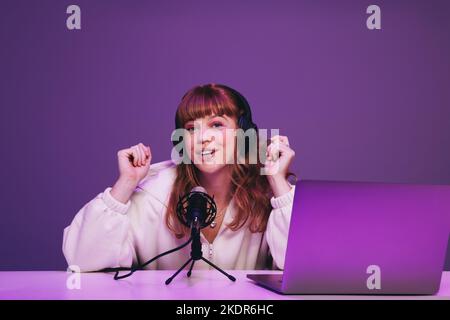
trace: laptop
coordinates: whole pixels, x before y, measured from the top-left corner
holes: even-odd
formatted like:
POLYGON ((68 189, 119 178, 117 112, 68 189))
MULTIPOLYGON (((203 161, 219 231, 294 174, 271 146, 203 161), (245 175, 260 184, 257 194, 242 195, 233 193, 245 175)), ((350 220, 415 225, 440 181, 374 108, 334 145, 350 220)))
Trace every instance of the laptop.
POLYGON ((264 287, 283 294, 377 294, 432 295, 438 291, 444 266, 446 251, 450 229, 450 185, 423 185, 362 182, 311 181, 297 181, 294 199, 283 274, 250 274, 246 276, 264 287))

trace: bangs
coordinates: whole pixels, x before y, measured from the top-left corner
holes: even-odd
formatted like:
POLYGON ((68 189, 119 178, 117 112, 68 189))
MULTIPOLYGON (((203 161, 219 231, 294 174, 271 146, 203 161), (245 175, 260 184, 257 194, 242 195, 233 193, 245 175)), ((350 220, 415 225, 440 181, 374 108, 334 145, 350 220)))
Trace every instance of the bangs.
POLYGON ((232 96, 228 94, 225 90, 217 86, 198 86, 189 91, 182 99, 176 113, 176 124, 177 128, 182 128, 188 122, 197 119, 213 115, 235 117, 236 119, 240 116, 238 108, 232 96))

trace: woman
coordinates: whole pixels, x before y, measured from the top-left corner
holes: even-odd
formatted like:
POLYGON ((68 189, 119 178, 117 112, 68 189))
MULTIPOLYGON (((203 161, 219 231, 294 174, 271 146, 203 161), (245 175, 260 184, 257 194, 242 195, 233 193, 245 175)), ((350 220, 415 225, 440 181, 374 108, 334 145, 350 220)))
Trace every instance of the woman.
MULTIPOLYGON (((141 143, 118 152, 119 177, 115 184, 99 194, 79 211, 71 224, 64 230, 63 251, 68 264, 77 266, 81 271, 95 271, 107 268, 136 266, 161 253, 185 243, 190 232, 177 220, 176 207, 179 198, 197 186, 204 187, 209 195, 213 195, 217 206, 217 213, 214 223, 201 230, 202 251, 204 257, 223 269, 246 269, 283 268, 290 218, 295 187, 288 182, 289 168, 295 154, 289 146, 288 137, 278 136, 272 138, 272 143, 267 149, 267 162, 254 164, 223 161, 235 156, 237 147, 236 137, 225 133, 253 124, 248 103, 238 92, 224 85, 210 84, 195 87, 184 95, 176 113, 176 127, 185 129, 183 139, 185 153, 183 158, 193 160, 176 164, 171 160, 151 165, 151 148, 141 143), (261 168, 268 169, 269 175, 261 175, 261 168)), ((148 266, 149 269, 177 269, 190 257, 190 247, 163 257, 148 266)), ((198 262, 193 269, 207 269, 211 267, 203 262, 198 262)), ((244 156, 248 158, 248 149, 244 156)))

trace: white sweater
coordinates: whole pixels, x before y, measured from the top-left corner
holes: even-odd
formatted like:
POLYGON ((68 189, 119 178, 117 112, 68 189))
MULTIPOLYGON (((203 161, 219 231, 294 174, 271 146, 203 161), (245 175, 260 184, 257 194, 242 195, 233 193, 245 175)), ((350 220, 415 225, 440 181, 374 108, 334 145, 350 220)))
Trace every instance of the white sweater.
MULTIPOLYGON (((126 204, 119 202, 111 196, 109 187, 89 202, 78 212, 70 225, 64 229, 63 252, 68 264, 78 266, 82 272, 95 271, 112 267, 129 267, 146 261, 160 253, 176 247, 184 243, 187 239, 178 239, 170 232, 165 223, 165 215, 171 189, 175 179, 175 164, 170 160, 151 165, 148 175, 140 183, 126 204)), ((266 231, 262 233, 251 233, 246 224, 235 232, 225 226, 232 221, 236 211, 233 198, 225 213, 224 220, 216 237, 211 245, 201 234, 203 256, 223 269, 283 269, 295 186, 292 186, 291 191, 277 198, 271 197, 272 211, 269 218, 266 231)), ((189 259, 191 249, 189 245, 179 251, 165 256, 147 266, 148 269, 177 269, 189 259)), ((197 261, 193 269, 210 269, 209 265, 201 261, 197 261)))

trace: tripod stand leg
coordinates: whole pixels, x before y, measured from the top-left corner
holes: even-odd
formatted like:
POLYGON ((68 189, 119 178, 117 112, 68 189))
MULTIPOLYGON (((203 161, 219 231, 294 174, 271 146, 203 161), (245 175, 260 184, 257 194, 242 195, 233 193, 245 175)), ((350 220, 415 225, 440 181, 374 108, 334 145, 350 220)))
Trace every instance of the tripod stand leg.
POLYGON ((211 262, 205 258, 203 257, 201 257, 201 259, 210 265, 223 274, 227 277, 232 281, 236 281, 236 278, 222 270, 222 269, 215 265, 211 262))
POLYGON ((171 283, 170 282, 186 267, 186 266, 194 259, 190 258, 183 266, 178 269, 178 271, 165 281, 166 286, 167 285, 171 283))
POLYGON ((195 262, 196 261, 191 258, 192 260, 192 262, 189 270, 187 274, 187 277, 190 277, 192 272, 193 267, 195 262))

